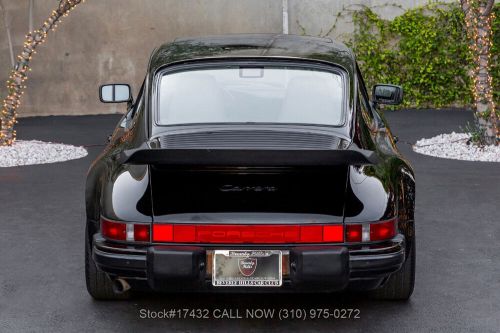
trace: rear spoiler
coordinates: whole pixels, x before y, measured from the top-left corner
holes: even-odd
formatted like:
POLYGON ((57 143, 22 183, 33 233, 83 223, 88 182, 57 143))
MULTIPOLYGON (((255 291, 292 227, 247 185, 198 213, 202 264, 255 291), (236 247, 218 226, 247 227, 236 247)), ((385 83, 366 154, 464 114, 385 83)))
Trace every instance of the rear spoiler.
POLYGON ((168 166, 214 166, 219 167, 223 166, 236 167, 240 166, 251 167, 322 167, 338 165, 359 165, 376 164, 378 160, 377 155, 372 151, 356 149, 338 150, 246 150, 218 149, 134 149, 130 150, 126 150, 119 155, 119 162, 129 164, 150 164, 168 166))

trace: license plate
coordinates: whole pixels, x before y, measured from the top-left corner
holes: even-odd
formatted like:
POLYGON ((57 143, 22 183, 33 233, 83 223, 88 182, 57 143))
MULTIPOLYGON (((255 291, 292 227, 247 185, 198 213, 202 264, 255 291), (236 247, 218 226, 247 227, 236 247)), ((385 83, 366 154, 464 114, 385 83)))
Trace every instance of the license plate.
POLYGON ((276 250, 215 250, 213 254, 212 285, 219 287, 278 287, 282 285, 282 251, 276 250))

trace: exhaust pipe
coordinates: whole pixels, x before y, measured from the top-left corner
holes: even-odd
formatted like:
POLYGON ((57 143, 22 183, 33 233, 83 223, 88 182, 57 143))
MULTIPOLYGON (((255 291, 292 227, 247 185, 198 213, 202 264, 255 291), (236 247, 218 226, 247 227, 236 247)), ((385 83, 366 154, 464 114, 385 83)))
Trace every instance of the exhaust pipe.
POLYGON ((117 294, 122 294, 126 292, 131 289, 131 288, 128 282, 125 280, 121 278, 117 278, 113 280, 113 282, 112 287, 114 292, 117 294))

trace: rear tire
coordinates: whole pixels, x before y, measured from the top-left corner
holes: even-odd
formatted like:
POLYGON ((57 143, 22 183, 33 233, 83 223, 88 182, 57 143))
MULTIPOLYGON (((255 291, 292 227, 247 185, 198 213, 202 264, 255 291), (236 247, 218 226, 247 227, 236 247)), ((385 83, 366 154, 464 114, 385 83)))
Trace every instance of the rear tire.
POLYGON ((376 299, 385 300, 394 300, 405 301, 409 299, 413 293, 415 280, 415 268, 416 260, 415 241, 413 240, 408 257, 400 270, 390 276, 387 282, 382 287, 371 292, 371 296, 376 299))
POLYGON ((129 291, 122 293, 116 293, 113 289, 113 284, 109 276, 98 268, 93 260, 87 231, 86 230, 85 249, 85 266, 86 286, 89 294, 96 300, 122 300, 127 299, 131 296, 129 291))

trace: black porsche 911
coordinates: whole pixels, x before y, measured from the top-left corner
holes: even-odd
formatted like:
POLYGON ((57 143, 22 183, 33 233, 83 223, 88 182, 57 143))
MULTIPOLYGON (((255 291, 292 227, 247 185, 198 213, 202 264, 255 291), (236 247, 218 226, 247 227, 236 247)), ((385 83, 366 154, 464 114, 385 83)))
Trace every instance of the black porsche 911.
POLYGON ((378 109, 379 104, 399 104, 402 100, 402 87, 384 84, 374 86, 370 98, 353 53, 344 45, 325 38, 266 34, 262 35, 235 35, 180 39, 156 49, 151 56, 143 85, 133 102, 128 84, 113 84, 101 86, 100 99, 107 103, 128 102, 128 108, 101 155, 94 161, 88 173, 86 188, 86 281, 89 294, 97 299, 125 299, 135 290, 171 291, 250 292, 331 292, 347 289, 362 290, 376 298, 400 300, 408 299, 413 292, 415 275, 415 243, 414 224, 415 182, 412 168, 396 147, 394 138, 378 109))

